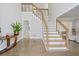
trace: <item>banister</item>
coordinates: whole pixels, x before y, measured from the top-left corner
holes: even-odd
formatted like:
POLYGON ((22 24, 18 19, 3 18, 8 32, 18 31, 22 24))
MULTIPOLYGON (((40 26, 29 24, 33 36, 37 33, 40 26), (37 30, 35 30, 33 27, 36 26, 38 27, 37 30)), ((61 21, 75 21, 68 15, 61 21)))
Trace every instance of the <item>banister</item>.
MULTIPOLYGON (((39 10, 49 10, 47 9, 40 9, 39 7, 39 10)), ((36 9, 35 8, 35 10, 36 10, 36 9)))
POLYGON ((46 29, 45 31, 47 32, 46 34, 47 44, 47 49, 48 49, 48 26, 45 20, 44 16, 41 17, 44 19, 41 19, 45 21, 44 22, 46 29))
POLYGON ((69 42, 67 32, 68 34, 68 29, 61 21, 57 20, 57 24, 58 23, 65 29, 66 35, 65 43, 67 47, 69 46, 69 42))
POLYGON ((61 21, 57 20, 58 23, 67 31, 68 31, 68 29, 61 21))
POLYGON ((42 13, 41 9, 40 11, 39 8, 37 6, 32 3, 32 7, 33 5, 36 9, 37 10, 42 13))
POLYGON ((7 35, 1 38, 3 38, 3 44, 5 40, 6 42, 5 46, 6 45, 6 47, 4 47, 1 51, 0 49, 0 54, 1 54, 8 51, 9 50, 15 47, 17 42, 16 39, 18 35, 13 36, 15 35, 9 35, 11 36, 7 35), (14 39, 13 43, 9 41, 12 39, 13 40, 12 38, 14 38, 14 39), (13 44, 9 44, 11 43, 13 44), (16 36, 16 37, 15 38, 15 36, 16 36))

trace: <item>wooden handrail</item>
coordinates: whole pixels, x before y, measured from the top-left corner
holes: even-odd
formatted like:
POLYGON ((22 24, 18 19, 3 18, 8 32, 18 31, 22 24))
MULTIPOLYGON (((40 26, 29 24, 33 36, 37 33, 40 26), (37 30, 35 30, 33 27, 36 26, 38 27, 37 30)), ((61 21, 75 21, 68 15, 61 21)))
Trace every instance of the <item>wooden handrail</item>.
POLYGON ((57 20, 58 23, 67 31, 68 31, 68 29, 61 21, 57 20))
MULTIPOLYGON (((40 9, 39 7, 39 10, 49 10, 47 9, 40 9)), ((33 9, 36 10, 38 9, 33 9)))
POLYGON ((57 20, 58 24, 59 22, 61 26, 67 31, 68 31, 68 29, 61 21, 57 20))
POLYGON ((44 22, 46 29, 45 31, 47 32, 46 34, 47 44, 47 49, 48 49, 48 26, 45 20, 44 16, 41 17, 44 19, 42 19, 44 22))
POLYGON ((68 36, 67 37, 68 29, 61 21, 57 20, 57 24, 58 23, 65 29, 66 35, 65 43, 67 47, 69 46, 69 42, 67 38, 68 36))
MULTIPOLYGON (((48 11, 48 9, 40 9, 39 7, 40 12, 41 10, 44 15, 43 11, 47 11, 47 14, 49 14, 48 11)), ((33 9, 36 10, 38 9, 33 9)))
POLYGON ((41 13, 43 12, 40 10, 39 9, 36 5, 32 4, 33 7, 35 7, 35 9, 39 11, 41 13))

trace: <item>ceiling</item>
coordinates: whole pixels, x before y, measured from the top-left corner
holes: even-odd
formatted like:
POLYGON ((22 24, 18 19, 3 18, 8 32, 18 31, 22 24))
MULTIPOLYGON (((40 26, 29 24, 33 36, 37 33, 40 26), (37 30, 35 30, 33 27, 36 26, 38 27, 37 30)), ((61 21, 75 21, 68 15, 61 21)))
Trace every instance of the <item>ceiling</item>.
POLYGON ((59 18, 79 18, 79 5, 69 11, 58 17, 59 18))

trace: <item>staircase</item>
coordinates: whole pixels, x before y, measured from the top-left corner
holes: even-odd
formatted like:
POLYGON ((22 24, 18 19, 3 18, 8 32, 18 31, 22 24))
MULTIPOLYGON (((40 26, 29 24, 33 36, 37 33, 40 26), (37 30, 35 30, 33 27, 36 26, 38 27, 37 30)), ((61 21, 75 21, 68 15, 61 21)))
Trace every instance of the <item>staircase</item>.
POLYGON ((61 35, 56 31, 57 32, 48 32, 48 40, 46 40, 46 39, 45 35, 46 37, 46 32, 44 32, 44 34, 45 46, 47 46, 47 48, 45 49, 50 50, 58 50, 62 49, 60 50, 67 49, 66 45, 65 44, 65 40, 63 40, 61 35), (47 43, 48 41, 48 45, 47 43))
MULTIPOLYGON (((51 25, 51 21, 47 21, 48 20, 48 17, 49 15, 47 13, 45 13, 46 10, 43 10, 44 12, 43 13, 46 19, 45 20, 46 20, 46 22, 48 22, 48 40, 46 39, 46 34, 47 32, 46 31, 44 31, 46 29, 44 28, 43 32, 44 32, 44 39, 43 42, 44 42, 44 44, 47 51, 50 51, 50 50, 68 50, 68 45, 67 44, 69 44, 67 43, 67 39, 63 39, 61 34, 58 32, 58 30, 57 31, 53 31, 53 29, 56 29, 51 25), (46 14, 47 14, 47 15, 46 14)), ((66 30, 69 30, 65 27, 65 25, 61 24, 61 27, 63 27, 65 30, 67 32, 66 30), (64 26, 64 27, 63 26, 64 26)), ((59 23, 60 24, 57 20, 57 23, 59 23)), ((48 11, 48 10, 47 11, 48 11)))
POLYGON ((42 20, 42 24, 43 24, 43 43, 44 43, 45 47, 46 48, 46 51, 50 51, 50 50, 65 50, 66 49, 66 50, 69 49, 67 48, 67 43, 66 40, 62 38, 62 35, 59 34, 58 31, 52 31, 53 28, 53 26, 50 26, 48 25, 48 23, 47 23, 48 21, 45 19, 45 16, 44 13, 41 10, 39 10, 39 8, 35 5, 34 4, 25 4, 26 3, 22 4, 22 11, 25 11, 25 12, 33 12, 33 14, 34 14, 41 19, 40 20, 42 20), (30 9, 26 9, 26 7, 30 5, 30 9), (23 6, 25 6, 24 8, 23 6), (32 10, 30 10, 31 8, 32 10), (33 8, 33 9, 32 9, 33 8), (30 10, 30 11, 29 10, 30 10), (42 16, 42 17, 41 16, 42 16), (49 27, 48 26, 49 26, 49 27))

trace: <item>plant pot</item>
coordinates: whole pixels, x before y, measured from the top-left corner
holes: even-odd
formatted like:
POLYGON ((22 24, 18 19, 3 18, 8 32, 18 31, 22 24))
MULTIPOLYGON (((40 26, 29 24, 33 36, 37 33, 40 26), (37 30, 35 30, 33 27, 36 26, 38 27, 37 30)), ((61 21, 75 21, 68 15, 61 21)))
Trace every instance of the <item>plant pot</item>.
POLYGON ((14 32, 14 35, 19 35, 19 32, 14 32))
POLYGON ((19 34, 19 32, 14 32, 14 39, 15 37, 14 45, 18 44, 17 43, 17 37, 19 34))

